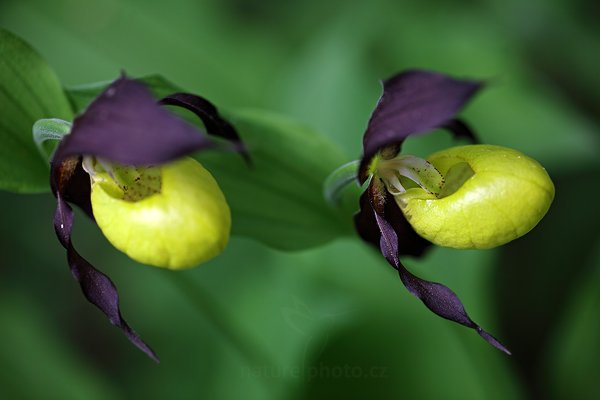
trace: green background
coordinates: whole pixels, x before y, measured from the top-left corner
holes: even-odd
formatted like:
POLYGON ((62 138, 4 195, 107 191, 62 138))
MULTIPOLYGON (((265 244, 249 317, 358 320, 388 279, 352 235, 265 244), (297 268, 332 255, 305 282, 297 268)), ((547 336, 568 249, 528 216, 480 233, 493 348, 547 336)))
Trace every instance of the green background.
MULTIPOLYGON (((134 348, 82 297, 66 266, 65 254, 54 236, 51 219, 55 203, 52 195, 0 194, 0 397, 12 399, 231 398, 365 398, 456 399, 599 398, 600 342, 600 251, 598 198, 600 97, 598 4, 590 1, 367 1, 168 1, 1 0, 0 25, 28 40, 46 59, 66 86, 116 78, 122 69, 134 76, 158 73, 224 107, 266 108, 287 114, 323 132, 344 150, 349 161, 360 156, 362 132, 380 93, 379 80, 408 67, 428 68, 458 76, 490 79, 489 88, 472 102, 464 114, 485 142, 516 148, 541 161, 555 181, 557 196, 548 216, 527 236, 491 252, 436 249, 422 260, 403 260, 420 276, 447 284, 462 298, 472 318, 505 342, 515 355, 507 357, 489 346, 473 332, 434 316, 409 294, 380 256, 355 238, 344 238, 313 250, 290 253, 271 250, 253 240, 233 238, 224 255, 194 270, 176 274, 140 265, 112 248, 94 225, 78 213, 73 240, 81 254, 112 277, 120 290, 123 314, 160 355, 163 363, 156 365, 134 348)), ((423 156, 452 143, 448 135, 439 132, 407 142, 405 152, 423 156)))

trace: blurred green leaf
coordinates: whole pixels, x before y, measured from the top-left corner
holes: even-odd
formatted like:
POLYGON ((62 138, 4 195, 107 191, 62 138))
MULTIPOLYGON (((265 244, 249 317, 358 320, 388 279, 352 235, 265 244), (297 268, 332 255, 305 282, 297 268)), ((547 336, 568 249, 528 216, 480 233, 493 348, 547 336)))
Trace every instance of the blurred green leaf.
MULTIPOLYGON (((319 329, 315 329, 305 336, 306 349, 283 373, 299 375, 304 385, 297 392, 298 398, 314 399, 329 398, 342 392, 347 399, 382 398, 433 399, 517 399, 524 398, 520 385, 511 369, 513 359, 487 345, 476 333, 434 315, 404 288, 397 274, 383 259, 379 253, 356 241, 347 240, 295 255, 294 262, 301 265, 300 271, 311 272, 310 284, 314 289, 310 296, 302 299, 305 303, 321 301, 318 305, 308 303, 310 314, 302 307, 292 307, 299 313, 316 317, 319 329), (328 310, 326 299, 337 306, 328 310), (299 374, 294 368, 299 367, 299 374)), ((465 251, 443 248, 434 248, 427 258, 416 260, 402 260, 410 270, 422 277, 446 284, 454 290, 464 302, 468 312, 477 322, 503 340, 503 335, 498 331, 490 304, 494 301, 489 294, 491 264, 494 259, 494 251, 465 251)), ((294 326, 309 328, 311 318, 295 319, 294 326)), ((293 305, 297 302, 288 300, 293 305)))
POLYGON ((239 155, 205 152, 198 155, 198 159, 213 173, 226 195, 233 214, 233 232, 256 239, 273 247, 284 250, 297 250, 314 246, 327 242, 346 232, 351 232, 351 217, 340 214, 326 203, 323 197, 323 183, 331 171, 346 161, 339 148, 316 131, 276 114, 260 110, 247 110, 228 113, 249 150, 254 164, 249 168, 243 164, 239 155))
POLYGON ((0 341, 7 345, 0 347, 0 383, 0 397, 18 399, 115 399, 116 394, 105 379, 95 375, 94 369, 87 367, 76 355, 71 352, 72 348, 57 336, 52 327, 40 313, 35 304, 21 298, 21 296, 3 293, 0 299, 0 318, 5 322, 0 333, 0 341))
MULTIPOLYGON (((431 13, 426 4, 397 5, 397 11, 415 15, 411 21, 426 19, 429 23, 399 23, 394 20, 385 20, 377 29, 380 34, 376 49, 386 66, 384 75, 414 66, 446 72, 454 76, 476 78, 488 81, 486 89, 466 107, 464 116, 484 143, 503 145, 517 149, 541 162, 548 169, 555 167, 576 169, 581 165, 594 164, 600 145, 597 127, 555 86, 555 82, 542 75, 537 67, 531 65, 520 54, 521 43, 517 40, 511 41, 506 32, 486 18, 481 18, 482 12, 473 7, 459 8, 449 2, 442 5, 436 5, 438 13, 431 13), (389 47, 385 38, 393 36, 398 44, 389 47)), ((548 46, 547 50, 556 55, 555 46, 548 46)), ((548 43, 548 38, 544 34, 543 39, 548 43)))
POLYGON ((352 325, 332 333, 323 349, 314 349, 306 371, 306 383, 303 399, 331 398, 334 393, 345 391, 347 399, 382 398, 430 399, 517 399, 524 398, 508 367, 507 359, 489 349, 478 348, 471 343, 463 344, 459 337, 467 333, 463 331, 453 334, 455 327, 445 320, 445 326, 421 314, 405 314, 401 316, 384 310, 376 314, 372 313, 354 321, 352 325))
POLYGON ((371 75, 367 64, 371 57, 368 51, 368 45, 372 37, 373 23, 377 21, 376 8, 372 7, 372 3, 358 2, 350 2, 339 8, 336 18, 319 31, 307 36, 307 45, 295 51, 289 59, 288 71, 278 83, 277 94, 273 99, 271 107, 310 124, 340 145, 345 152, 355 159, 361 155, 362 138, 367 122, 381 92, 381 85, 378 81, 382 76, 371 75))
POLYGON ((598 384, 598 372, 600 368, 600 343, 598 339, 600 335, 600 318, 598 318, 598 310, 600 306, 600 241, 596 241, 596 253, 592 259, 592 268, 580 277, 577 287, 577 293, 567 306, 559 328, 553 338, 551 351, 548 358, 548 367, 550 387, 548 392, 556 399, 574 398, 581 399, 600 399, 600 388, 598 384))
POLYGON ((17 192, 41 192, 49 190, 48 180, 49 168, 39 153, 32 136, 32 126, 38 120, 44 118, 58 118, 70 120, 72 116, 70 105, 54 72, 35 50, 18 37, 0 27, 0 188, 17 192))
POLYGON ((599 175, 600 169, 596 167, 575 173, 555 174, 553 178, 558 193, 548 213, 536 228, 523 237, 500 248, 496 266, 494 296, 497 300, 497 312, 504 335, 513 352, 513 360, 528 387, 531 398, 550 398, 553 390, 544 374, 539 369, 545 365, 551 339, 574 295, 579 292, 580 283, 578 277, 586 273, 587 263, 593 255, 598 236, 597 222, 600 217, 600 210, 596 207, 582 207, 582 197, 598 198, 600 191, 588 183, 599 175))

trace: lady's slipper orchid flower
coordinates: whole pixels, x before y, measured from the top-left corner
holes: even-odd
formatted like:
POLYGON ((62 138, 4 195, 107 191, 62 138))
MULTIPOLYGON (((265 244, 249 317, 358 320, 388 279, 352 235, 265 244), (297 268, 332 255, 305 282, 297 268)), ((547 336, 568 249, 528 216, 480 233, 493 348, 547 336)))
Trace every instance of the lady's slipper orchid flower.
POLYGON ((130 341, 152 358, 158 360, 154 353, 129 326, 121 316, 117 291, 111 280, 82 257, 73 247, 71 236, 74 214, 68 202, 75 204, 97 223, 108 240, 117 248, 142 263, 173 269, 189 268, 215 256, 223 250, 229 238, 230 212, 223 194, 212 176, 196 160, 181 157, 194 151, 216 147, 215 143, 192 126, 172 114, 159 104, 183 106, 198 115, 203 121, 208 133, 227 139, 249 160, 241 141, 234 128, 220 117, 215 107, 206 100, 194 95, 179 93, 168 96, 157 103, 147 88, 141 83, 124 76, 114 82, 92 102, 84 113, 75 119, 70 132, 62 138, 51 161, 51 186, 57 202, 54 224, 58 238, 67 251, 68 262, 73 275, 79 283, 86 298, 106 315, 111 323, 119 327, 130 341))
POLYGON ((442 317, 476 330, 484 339, 497 348, 510 354, 505 346, 470 319, 458 297, 448 287, 418 278, 406 269, 399 260, 400 255, 421 255, 431 243, 454 248, 491 248, 522 236, 534 227, 546 213, 554 197, 554 187, 545 170, 535 161, 517 151, 497 146, 481 145, 462 146, 444 150, 430 156, 427 160, 400 154, 400 147, 407 137, 442 128, 475 141, 475 136, 466 124, 456 118, 456 114, 483 87, 480 82, 454 79, 434 72, 414 70, 398 74, 383 83, 383 93, 370 119, 364 138, 364 155, 360 163, 359 180, 362 185, 370 179, 368 187, 361 197, 359 213, 355 217, 355 226, 362 238, 377 247, 392 266, 397 270, 404 285, 432 311, 442 317))

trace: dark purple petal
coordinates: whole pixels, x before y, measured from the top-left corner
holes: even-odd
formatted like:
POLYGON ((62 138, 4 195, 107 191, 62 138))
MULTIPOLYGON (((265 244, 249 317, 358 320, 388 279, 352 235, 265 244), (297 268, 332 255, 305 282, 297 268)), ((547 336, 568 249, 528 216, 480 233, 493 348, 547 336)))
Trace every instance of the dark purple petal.
POLYGON ((82 169, 81 157, 73 157, 59 162, 51 162, 51 185, 52 191, 56 197, 60 190, 62 200, 75 204, 79 207, 94 221, 93 212, 91 202, 91 191, 90 176, 82 169))
POLYGON ((68 261, 72 275, 79 283, 85 297, 105 314, 113 325, 119 327, 131 342, 155 361, 160 361, 153 351, 126 322, 121 315, 117 290, 115 286, 107 276, 93 267, 90 263, 80 256, 74 248, 71 241, 71 234, 74 216, 71 208, 61 196, 59 191, 56 195, 58 203, 54 218, 54 226, 57 237, 67 252, 68 261))
POLYGON ((177 106, 187 109, 197 115, 202 121, 208 133, 215 136, 225 139, 233 143, 235 150, 241 153, 247 163, 250 164, 251 160, 248 152, 241 138, 236 130, 228 121, 221 117, 216 107, 209 101, 203 97, 187 93, 175 93, 165 97, 159 101, 159 104, 177 106))
MULTIPOLYGON (((423 255, 427 249, 431 246, 431 243, 416 233, 399 208, 396 204, 391 195, 386 190, 382 194, 384 197, 383 214, 396 233, 397 237, 401 237, 402 241, 399 245, 399 249, 398 253, 400 256, 407 255, 419 257, 423 255)), ((370 188, 361 195, 360 202, 360 210, 354 217, 355 228, 362 239, 379 249, 382 236, 373 212, 370 199, 371 193, 374 189, 370 188)))
POLYGON ((437 73, 419 70, 412 70, 398 74, 383 82, 383 94, 371 116, 363 140, 363 158, 361 164, 361 179, 363 183, 367 178, 364 172, 372 157, 381 149, 387 146, 402 143, 408 136, 430 131, 448 124, 468 101, 482 86, 481 82, 466 80, 459 80, 437 73))
POLYGON ((455 138, 459 139, 461 138, 466 139, 470 142, 474 144, 480 143, 479 139, 475 133, 471 128, 464 120, 456 118, 450 121, 442 127, 447 130, 448 130, 453 134, 455 138))
POLYGON ((493 346, 510 355, 510 351, 496 339, 471 320, 467 314, 462 303, 453 291, 441 284, 424 280, 410 273, 400 262, 398 254, 398 236, 388 221, 373 209, 374 216, 381 233, 380 246, 380 250, 388 262, 399 272, 400 278, 405 286, 411 294, 418 298, 433 312, 439 316, 476 330, 480 336, 493 346))
POLYGON ((212 143, 196 129, 158 105, 148 89, 141 83, 123 76, 111 84, 93 101, 84 113, 75 119, 71 133, 62 140, 55 153, 54 160, 60 161, 70 156, 93 155, 127 165, 149 165, 167 162, 199 149, 211 147, 212 143))

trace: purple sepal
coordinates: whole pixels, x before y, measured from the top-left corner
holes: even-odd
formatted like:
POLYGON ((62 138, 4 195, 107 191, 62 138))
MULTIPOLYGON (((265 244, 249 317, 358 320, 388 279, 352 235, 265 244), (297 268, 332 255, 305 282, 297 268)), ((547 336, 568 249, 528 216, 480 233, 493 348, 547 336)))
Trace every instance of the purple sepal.
POLYGON ((439 73, 420 70, 411 70, 396 75, 383 82, 383 94, 371 116, 363 140, 363 158, 361 162, 361 184, 367 179, 365 171, 372 157, 381 149, 387 146, 401 143, 410 135, 424 133, 449 124, 466 103, 482 86, 481 82, 455 79, 439 73))
POLYGON ((454 292, 445 286, 437 283, 424 280, 410 273, 400 262, 398 254, 398 238, 395 231, 385 218, 381 216, 372 208, 377 225, 381 231, 380 248, 381 252, 389 263, 399 272, 400 278, 409 292, 422 301, 426 307, 439 316, 476 330, 478 334, 490 344, 500 350, 509 355, 511 354, 509 350, 495 338, 470 319, 461 302, 454 292))
POLYGON ((200 96, 187 93, 175 93, 162 98, 158 104, 177 106, 184 108, 192 112, 202 120, 207 131, 207 133, 230 141, 234 146, 235 150, 239 152, 247 163, 251 165, 251 159, 249 153, 237 131, 229 122, 221 117, 216 107, 208 100, 200 96))
POLYGON ((84 113, 75 119, 70 134, 64 137, 54 154, 54 161, 59 162, 71 156, 91 155, 127 165, 150 165, 164 163, 179 158, 196 150, 213 146, 212 142, 195 128, 172 114, 157 104, 150 92, 142 83, 122 76, 105 89, 89 106, 84 113))
POLYGON ((129 340, 137 347, 155 361, 160 362, 157 356, 153 351, 126 322, 121 315, 117 290, 110 278, 96 269, 86 260, 77 253, 71 242, 71 234, 74 216, 71 208, 62 198, 60 192, 56 192, 57 206, 54 218, 54 225, 56 234, 60 242, 67 251, 67 257, 72 275, 79 283, 83 293, 87 300, 102 311, 113 325, 119 327, 129 340))

